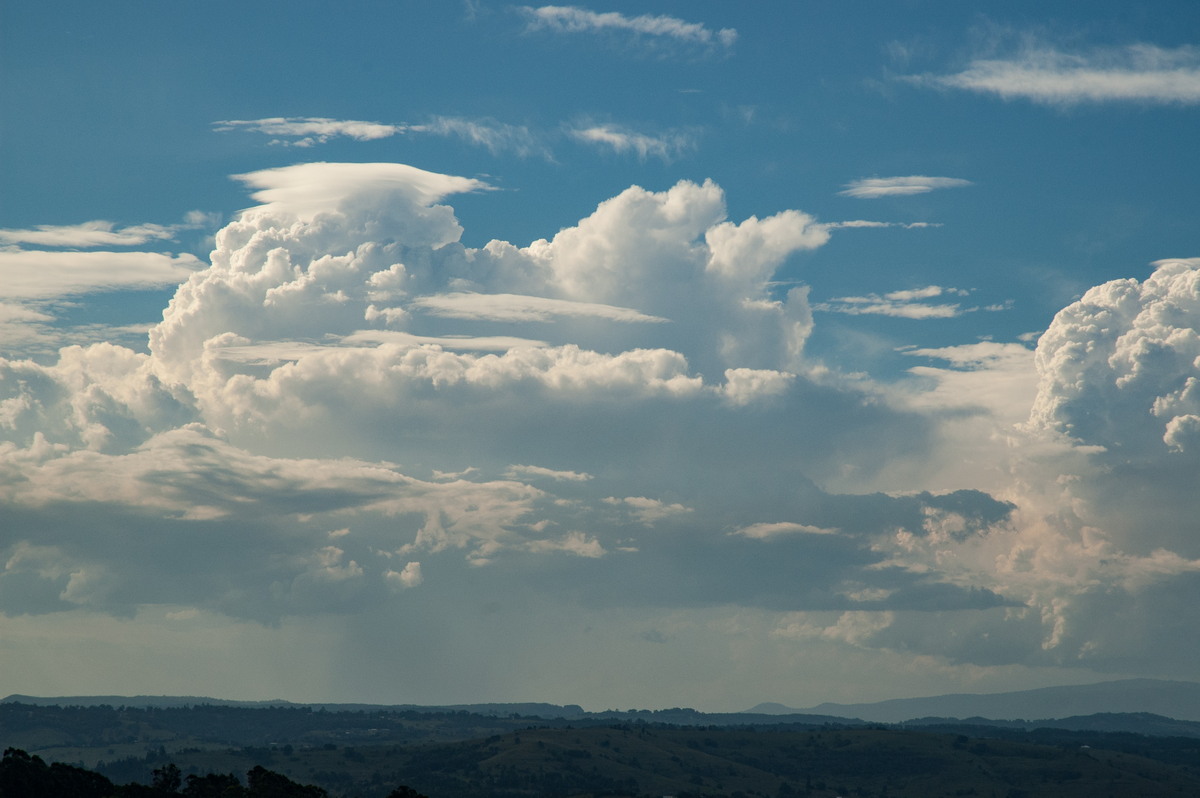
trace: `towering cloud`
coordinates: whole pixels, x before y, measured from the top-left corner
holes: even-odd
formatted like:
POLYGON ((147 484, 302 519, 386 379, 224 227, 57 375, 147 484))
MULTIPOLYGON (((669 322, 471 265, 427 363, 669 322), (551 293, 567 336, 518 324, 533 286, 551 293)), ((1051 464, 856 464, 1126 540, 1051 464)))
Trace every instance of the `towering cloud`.
MULTIPOLYGON (((1106 669, 1135 657, 1139 638, 1097 624, 1113 601, 1132 619, 1166 609, 1163 588, 1200 575, 1191 483, 1197 446, 1197 261, 1163 261, 1150 279, 1101 285, 1059 315, 1038 346, 1036 402, 1030 351, 1021 345, 983 344, 910 353, 949 364, 915 370, 934 387, 903 392, 835 374, 804 352, 814 322, 804 286, 781 292, 774 281, 781 266, 825 244, 835 228, 797 210, 731 221, 718 185, 683 181, 661 192, 632 186, 549 239, 466 247, 448 197, 489 190, 483 182, 392 164, 314 163, 241 175, 257 202, 218 233, 210 264, 186 275, 141 354, 110 344, 66 348, 53 362, 0 361, 0 504, 5 512, 0 609, 7 613, 94 612, 130 617, 150 606, 272 623, 296 614, 383 612, 412 623, 411 596, 433 592, 452 603, 479 601, 483 585, 518 584, 548 604, 594 609, 744 607, 766 618, 757 646, 829 644, 908 651, 985 664, 1081 661, 1106 669), (953 490, 929 491, 899 474, 952 475, 953 490), (1034 411, 1022 428, 1012 426, 1023 402, 1034 411), (980 456, 998 458, 989 470, 965 465, 980 456)), ((900 305, 938 297, 949 289, 931 286, 871 298, 900 305)))

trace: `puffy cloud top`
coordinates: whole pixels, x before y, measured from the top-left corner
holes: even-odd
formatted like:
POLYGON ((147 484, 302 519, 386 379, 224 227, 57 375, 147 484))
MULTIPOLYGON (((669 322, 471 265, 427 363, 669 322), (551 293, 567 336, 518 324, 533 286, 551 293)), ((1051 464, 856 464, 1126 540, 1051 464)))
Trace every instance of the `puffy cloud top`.
POLYGON ((1166 449, 1196 453, 1200 441, 1194 436, 1200 413, 1200 258, 1157 261, 1154 273, 1142 283, 1134 279, 1117 280, 1090 289, 1080 300, 1061 311, 1039 341, 1036 358, 1041 383, 1030 421, 1034 428, 1061 432, 1082 443, 1107 447, 1120 457, 1156 456, 1166 449))

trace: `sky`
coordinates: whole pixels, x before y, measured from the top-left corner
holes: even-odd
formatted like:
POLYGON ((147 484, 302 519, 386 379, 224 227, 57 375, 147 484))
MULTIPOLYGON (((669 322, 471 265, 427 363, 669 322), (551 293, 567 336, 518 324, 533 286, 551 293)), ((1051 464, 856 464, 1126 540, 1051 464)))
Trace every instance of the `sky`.
POLYGON ((7 0, 0 9, 0 695, 173 694, 239 699, 437 704, 539 700, 602 709, 690 707, 719 711, 1086 683, 1128 677, 1199 679, 1200 489, 1200 6, 1180 2, 621 2, 552 6, 449 0, 197 0, 7 0))

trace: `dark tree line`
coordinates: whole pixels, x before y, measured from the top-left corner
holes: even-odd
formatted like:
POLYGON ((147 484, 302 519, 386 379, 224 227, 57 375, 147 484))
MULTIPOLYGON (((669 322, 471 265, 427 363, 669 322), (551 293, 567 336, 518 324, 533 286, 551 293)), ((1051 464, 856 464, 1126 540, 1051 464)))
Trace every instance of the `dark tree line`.
MULTIPOLYGON (((48 764, 39 757, 15 748, 8 748, 0 761, 0 798, 166 798, 170 796, 183 796, 187 798, 330 798, 325 789, 312 785, 301 785, 281 774, 256 766, 246 774, 245 785, 233 774, 182 775, 179 768, 172 763, 153 771, 151 785, 145 785, 135 782, 118 786, 101 774, 82 768, 55 762, 48 764)), ((406 786, 399 786, 387 798, 427 798, 406 786)))

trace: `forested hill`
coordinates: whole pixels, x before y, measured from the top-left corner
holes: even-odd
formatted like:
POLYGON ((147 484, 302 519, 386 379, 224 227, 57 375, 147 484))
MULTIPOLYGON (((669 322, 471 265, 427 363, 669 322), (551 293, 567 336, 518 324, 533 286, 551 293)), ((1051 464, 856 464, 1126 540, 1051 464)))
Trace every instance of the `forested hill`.
POLYGON ((57 764, 11 749, 0 767, 0 798, 166 798, 418 798, 418 793, 436 798, 620 797, 675 796, 679 798, 825 798, 937 798, 953 796, 991 796, 1031 798, 1094 798, 1133 796, 1144 798, 1200 794, 1200 740, 1185 738, 1157 738, 1089 733, 1003 731, 1001 738, 877 728, 827 728, 808 730, 680 727, 618 724, 583 728, 532 728, 466 741, 404 745, 374 744, 232 748, 147 749, 143 756, 100 763, 94 768, 57 764))

